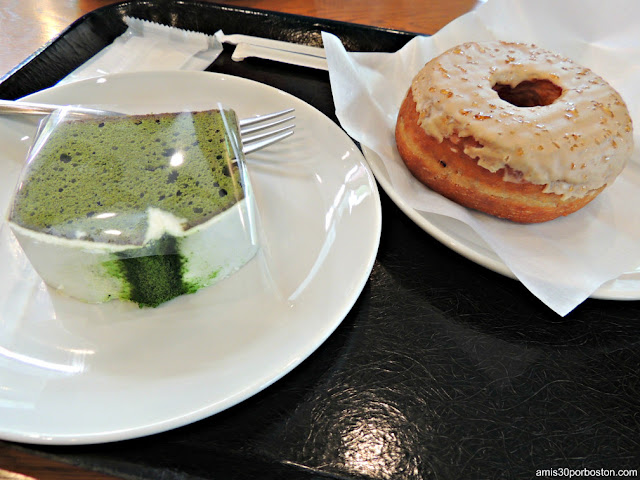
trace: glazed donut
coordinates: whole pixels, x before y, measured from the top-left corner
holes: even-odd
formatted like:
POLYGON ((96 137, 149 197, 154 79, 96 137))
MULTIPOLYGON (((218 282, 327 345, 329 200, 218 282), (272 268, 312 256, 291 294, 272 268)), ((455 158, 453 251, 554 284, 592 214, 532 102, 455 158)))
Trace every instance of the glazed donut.
POLYGON ((464 206, 515 222, 530 223, 544 222, 576 211, 591 201, 621 173, 633 150, 632 121, 623 99, 608 83, 588 69, 578 65, 571 60, 532 45, 494 41, 459 45, 428 62, 415 77, 399 111, 395 133, 396 144, 402 160, 417 179, 435 191, 464 206))

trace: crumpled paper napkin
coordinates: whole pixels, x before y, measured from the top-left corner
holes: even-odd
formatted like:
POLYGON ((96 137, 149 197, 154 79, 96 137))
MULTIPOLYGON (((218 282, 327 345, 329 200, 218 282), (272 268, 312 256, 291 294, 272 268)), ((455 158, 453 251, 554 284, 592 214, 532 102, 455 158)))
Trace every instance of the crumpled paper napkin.
POLYGON ((113 73, 170 70, 205 70, 219 55, 223 49, 222 45, 215 36, 181 29, 131 17, 124 17, 128 29, 110 44, 58 83, 63 84, 113 73))
POLYGON ((455 20, 433 36, 418 36, 396 53, 348 53, 336 36, 323 33, 337 117, 348 134, 382 158, 395 194, 416 211, 445 215, 469 225, 495 252, 517 278, 536 296, 559 315, 566 315, 606 282, 640 267, 640 162, 638 134, 640 127, 640 3, 614 0, 605 5, 596 0, 537 0, 490 0, 471 12, 455 20), (404 166, 396 150, 394 136, 397 113, 413 77, 427 61, 451 47, 467 41, 480 41, 494 39, 533 43, 572 58, 607 79, 622 95, 628 105, 636 127, 634 137, 636 148, 632 160, 621 176, 592 203, 573 215, 542 224, 532 225, 515 224, 466 209, 422 186, 404 166))

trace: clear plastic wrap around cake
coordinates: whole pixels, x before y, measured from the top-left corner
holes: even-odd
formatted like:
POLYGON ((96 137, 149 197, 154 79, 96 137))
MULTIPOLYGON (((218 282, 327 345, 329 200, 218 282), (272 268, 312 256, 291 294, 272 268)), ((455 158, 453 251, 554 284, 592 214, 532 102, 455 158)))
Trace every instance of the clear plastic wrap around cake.
POLYGON ((236 116, 232 109, 220 108, 206 111, 132 115, 103 114, 78 116, 70 109, 60 109, 42 122, 17 185, 9 213, 9 224, 31 264, 47 284, 67 295, 91 303, 120 299, 154 307, 180 295, 191 293, 224 279, 247 263, 257 252, 253 198, 244 160, 236 116))

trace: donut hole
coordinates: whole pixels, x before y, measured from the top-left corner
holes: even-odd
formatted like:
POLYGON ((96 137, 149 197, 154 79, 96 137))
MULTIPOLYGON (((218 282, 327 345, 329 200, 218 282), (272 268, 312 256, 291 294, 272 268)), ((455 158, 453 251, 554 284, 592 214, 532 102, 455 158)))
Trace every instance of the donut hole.
POLYGON ((507 84, 503 84, 497 83, 492 87, 501 99, 517 107, 527 107, 544 106, 552 104, 562 93, 562 88, 547 80, 541 80, 536 79, 532 80, 526 80, 513 87, 507 84))

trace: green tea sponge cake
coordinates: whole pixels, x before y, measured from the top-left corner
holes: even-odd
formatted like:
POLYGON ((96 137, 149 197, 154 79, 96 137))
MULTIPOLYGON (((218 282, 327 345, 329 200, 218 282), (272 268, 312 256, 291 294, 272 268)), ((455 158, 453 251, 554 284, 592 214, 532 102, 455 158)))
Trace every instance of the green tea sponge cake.
POLYGON ((606 80, 570 59, 534 45, 499 41, 469 42, 454 47, 429 61, 415 76, 400 107, 395 131, 396 145, 401 158, 414 177, 434 191, 463 206, 518 223, 537 223, 549 221, 576 212, 592 201, 620 175, 630 160, 634 151, 633 122, 626 104, 621 96, 606 80))
POLYGON ((156 306, 184 293, 192 293, 229 275, 250 260, 257 250, 252 216, 254 200, 242 156, 234 111, 210 110, 206 111, 56 120, 52 118, 44 127, 33 147, 9 212, 9 224, 34 268, 47 284, 73 297, 93 304, 114 299, 130 300, 142 306, 156 306))

